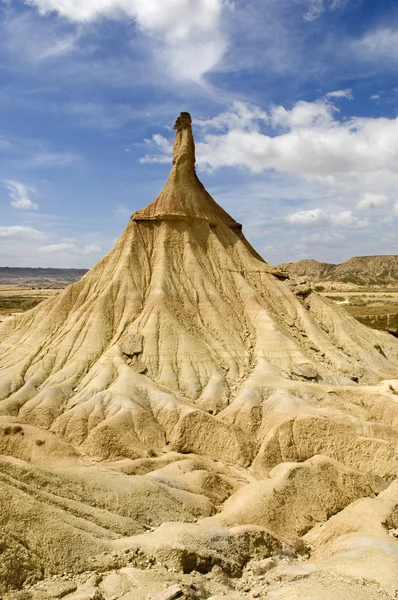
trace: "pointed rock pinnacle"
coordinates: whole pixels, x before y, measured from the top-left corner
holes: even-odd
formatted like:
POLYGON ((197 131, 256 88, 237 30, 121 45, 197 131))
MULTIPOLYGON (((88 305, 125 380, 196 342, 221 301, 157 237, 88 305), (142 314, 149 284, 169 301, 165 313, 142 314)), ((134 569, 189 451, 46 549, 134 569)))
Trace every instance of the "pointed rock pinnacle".
POLYGON ((222 223, 239 235, 242 227, 223 209, 218 205, 206 190, 198 178, 195 169, 195 145, 192 130, 192 120, 189 112, 181 112, 175 123, 174 128, 176 134, 174 143, 173 164, 167 183, 158 197, 149 205, 133 214, 131 218, 134 221, 165 221, 176 220, 193 222, 194 221, 203 221, 214 227, 222 223))
POLYGON ((174 128, 177 131, 174 143, 173 158, 173 165, 181 165, 185 164, 189 169, 193 169, 196 161, 195 154, 195 146, 192 131, 192 120, 191 115, 187 112, 181 112, 175 123, 174 128))

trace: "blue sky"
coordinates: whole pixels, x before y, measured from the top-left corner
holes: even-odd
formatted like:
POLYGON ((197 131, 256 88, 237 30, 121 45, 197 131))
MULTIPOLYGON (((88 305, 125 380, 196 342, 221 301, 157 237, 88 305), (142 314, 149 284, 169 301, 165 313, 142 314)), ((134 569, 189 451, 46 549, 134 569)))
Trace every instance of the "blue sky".
POLYGON ((182 109, 191 112, 194 120, 199 176, 217 201, 244 225, 244 233, 268 262, 275 264, 309 257, 338 263, 356 255, 397 253, 398 197, 398 3, 393 0, 51 0, 0 0, 0 266, 33 266, 90 267, 111 249, 133 212, 149 203, 161 190, 169 172, 173 122, 182 109))

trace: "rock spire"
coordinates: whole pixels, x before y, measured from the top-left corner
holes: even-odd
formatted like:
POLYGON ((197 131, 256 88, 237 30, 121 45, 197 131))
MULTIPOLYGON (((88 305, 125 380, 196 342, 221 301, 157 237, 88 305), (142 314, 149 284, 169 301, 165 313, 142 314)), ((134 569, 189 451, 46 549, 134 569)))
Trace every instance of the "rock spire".
POLYGON ((176 133, 173 152, 173 165, 178 164, 181 169, 184 165, 186 169, 193 171, 196 159, 195 154, 195 145, 192 130, 192 119, 190 114, 186 112, 181 112, 174 125, 174 129, 176 133))
POLYGON ((215 227, 221 222, 237 232, 241 231, 242 226, 237 222, 223 209, 218 205, 206 190, 198 178, 195 169, 195 145, 192 130, 192 120, 190 114, 186 112, 182 112, 175 122, 174 128, 176 132, 173 156, 173 166, 168 180, 165 187, 159 196, 145 208, 136 212, 131 217, 133 221, 146 221, 181 220, 187 221, 198 220, 205 221, 215 227))

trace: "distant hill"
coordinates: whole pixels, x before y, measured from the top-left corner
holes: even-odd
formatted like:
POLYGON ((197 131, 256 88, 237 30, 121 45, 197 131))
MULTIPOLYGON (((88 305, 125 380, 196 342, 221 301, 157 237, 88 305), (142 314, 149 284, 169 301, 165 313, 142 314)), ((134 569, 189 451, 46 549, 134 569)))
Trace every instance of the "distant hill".
POLYGON ((79 280, 87 273, 87 269, 69 269, 47 268, 24 268, 0 267, 0 285, 15 285, 23 287, 34 287, 53 288, 64 287, 79 280))
POLYGON ((349 283, 357 285, 371 285, 375 286, 398 285, 398 255, 382 255, 380 256, 370 256, 354 257, 341 264, 336 264, 324 263, 311 259, 282 264, 277 267, 286 271, 293 276, 304 276, 316 283, 332 281, 336 282, 349 283))

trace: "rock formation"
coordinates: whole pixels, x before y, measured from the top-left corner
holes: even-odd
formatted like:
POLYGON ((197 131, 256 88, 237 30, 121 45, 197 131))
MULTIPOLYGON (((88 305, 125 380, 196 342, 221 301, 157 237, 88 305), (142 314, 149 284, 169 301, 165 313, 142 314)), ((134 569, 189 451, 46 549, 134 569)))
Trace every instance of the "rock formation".
MULTIPOLYGON (((397 507, 387 489, 396 477, 395 453, 398 441, 398 340, 382 332, 372 332, 309 287, 289 285, 283 273, 264 262, 245 238, 241 226, 208 195, 195 173, 195 153, 190 116, 184 112, 177 121, 172 172, 163 191, 151 205, 135 213, 112 251, 79 281, 31 311, 0 324, 0 531, 2 551, 11 565, 4 576, 0 567, 0 588, 4 593, 25 584, 32 599, 51 597, 48 582, 32 584, 51 575, 67 586, 64 598, 148 599, 148 580, 153 598, 161 597, 171 585, 191 590, 174 597, 207 597, 235 589, 236 598, 249 598, 241 584, 257 560, 294 561, 308 542, 316 549, 310 568, 316 589, 323 572, 339 596, 345 597, 332 575, 341 554, 316 528, 321 524, 346 523, 337 519, 360 502, 378 503, 380 491, 389 499, 383 513, 393 531, 397 526, 397 507), (212 574, 198 583, 172 572, 212 574), (103 579, 93 579, 92 573, 107 572, 103 579)), ((390 577, 373 571, 365 598, 372 599, 374 586, 388 597, 393 587, 390 577)), ((391 549, 382 549, 398 572, 398 544, 391 537, 391 549)), ((355 589, 356 578, 368 576, 354 568, 348 574, 355 589)), ((385 527, 375 518, 374 530, 385 527)), ((18 598, 13 590, 4 598, 18 598)), ((360 535, 368 536, 364 522, 360 535)))
POLYGON ((363 286, 397 286, 398 282, 398 255, 381 255, 379 256, 367 256, 353 257, 344 263, 338 264, 323 263, 312 259, 306 259, 295 262, 280 264, 279 268, 286 271, 290 274, 297 277, 305 277, 314 282, 338 282, 363 286))

